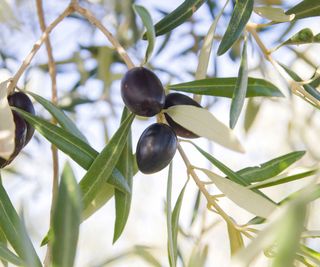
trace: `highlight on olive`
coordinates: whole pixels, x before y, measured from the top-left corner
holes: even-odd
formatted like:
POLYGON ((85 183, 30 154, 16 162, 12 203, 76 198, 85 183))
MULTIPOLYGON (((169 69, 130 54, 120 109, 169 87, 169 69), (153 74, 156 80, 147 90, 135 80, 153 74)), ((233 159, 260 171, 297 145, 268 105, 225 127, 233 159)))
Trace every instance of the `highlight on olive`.
MULTIPOLYGON (((8 160, 4 159, 0 157, 0 169, 10 164, 13 160, 19 153, 25 145, 29 142, 32 137, 34 133, 34 127, 26 121, 16 112, 12 110, 15 126, 15 141, 14 139, 15 145, 14 150, 12 154, 8 160)), ((21 92, 15 92, 8 96, 8 102, 10 106, 14 106, 32 114, 35 114, 35 110, 31 101, 27 95, 21 92)))
POLYGON ((135 114, 140 116, 151 117, 157 114, 161 111, 164 106, 165 100, 165 94, 163 86, 161 82, 157 76, 151 71, 143 67, 136 67, 129 70, 124 76, 121 82, 121 95, 124 102, 128 109, 135 114))
MULTIPOLYGON (((197 102, 191 98, 185 95, 178 93, 171 93, 166 96, 166 98, 164 108, 166 109, 172 106, 181 105, 190 105, 198 107, 202 106, 197 102)), ((173 129, 178 136, 186 138, 198 138, 199 136, 192 132, 186 129, 174 121, 168 114, 164 113, 166 120, 168 123, 173 129)))
POLYGON ((142 134, 137 144, 136 155, 137 164, 140 171, 146 174, 156 173, 164 168, 170 163, 174 156, 177 148, 177 138, 175 133, 172 128, 165 124, 159 123, 154 123, 147 128, 142 134))

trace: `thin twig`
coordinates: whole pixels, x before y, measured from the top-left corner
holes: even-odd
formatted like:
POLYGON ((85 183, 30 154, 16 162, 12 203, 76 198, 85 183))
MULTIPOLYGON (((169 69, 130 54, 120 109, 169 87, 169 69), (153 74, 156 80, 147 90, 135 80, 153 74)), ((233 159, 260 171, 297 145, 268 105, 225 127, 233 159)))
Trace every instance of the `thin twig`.
POLYGON ((239 226, 235 224, 235 223, 224 211, 214 200, 205 187, 205 186, 201 181, 195 171, 183 149, 180 144, 179 142, 178 144, 178 150, 187 168, 188 172, 191 176, 195 182, 199 189, 205 197, 207 201, 209 209, 210 208, 214 208, 214 209, 226 222, 232 224, 238 230, 239 226))
MULTIPOLYGON (((58 151, 56 147, 52 143, 51 147, 52 153, 53 170, 52 191, 52 195, 50 215, 50 229, 52 226, 53 219, 54 203, 55 203, 58 190, 59 170, 58 151)), ((52 103, 57 104, 58 97, 57 96, 56 70, 56 66, 52 51, 52 48, 49 35, 45 40, 45 44, 47 52, 48 58, 48 64, 49 72, 51 79, 51 83, 52 95, 51 99, 52 103)), ((40 27, 43 33, 46 31, 46 25, 44 16, 42 0, 36 0, 37 12, 39 20, 40 27)), ((44 266, 49 266, 51 259, 51 244, 49 241, 44 262, 44 266)), ((52 122, 53 124, 57 124, 56 120, 53 117, 52 122)))
POLYGON ((128 55, 126 51, 119 42, 112 34, 111 32, 106 29, 103 25, 89 10, 84 8, 80 6, 76 3, 73 3, 73 6, 76 12, 77 12, 87 19, 90 23, 97 27, 107 38, 116 50, 127 66, 130 69, 134 67, 134 64, 131 59, 128 55))
POLYGON ((63 19, 69 15, 74 11, 72 6, 70 5, 45 29, 45 30, 38 41, 33 45, 33 47, 30 52, 24 60, 8 86, 8 93, 13 92, 16 86, 18 81, 27 68, 30 64, 33 58, 47 38, 48 38, 49 34, 63 19))

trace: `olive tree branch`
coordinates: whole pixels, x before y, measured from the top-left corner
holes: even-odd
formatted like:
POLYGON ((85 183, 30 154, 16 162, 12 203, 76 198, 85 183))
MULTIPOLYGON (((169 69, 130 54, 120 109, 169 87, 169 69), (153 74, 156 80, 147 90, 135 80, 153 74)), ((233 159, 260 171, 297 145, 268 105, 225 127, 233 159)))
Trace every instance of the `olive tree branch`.
POLYGON ((246 30, 252 35, 263 54, 266 59, 272 64, 282 77, 286 79, 286 80, 289 84, 292 92, 297 95, 301 97, 307 101, 311 104, 318 108, 320 108, 320 101, 318 100, 314 97, 306 92, 299 82, 296 81, 289 76, 283 69, 279 64, 277 61, 275 61, 271 55, 272 51, 267 49, 263 42, 262 41, 256 30, 257 28, 257 24, 252 23, 248 23, 246 26, 246 30))
POLYGON ((14 76, 11 80, 9 85, 8 86, 8 93, 13 92, 16 86, 18 81, 24 72, 30 64, 33 58, 47 38, 48 38, 50 32, 66 17, 71 14, 74 10, 71 4, 45 29, 45 30, 41 36, 38 40, 33 46, 33 47, 22 63, 18 70, 14 76))
MULTIPOLYGON (((59 175, 59 166, 58 151, 56 147, 52 143, 51 147, 52 153, 53 170, 52 191, 51 207, 50 214, 50 227, 52 227, 54 207, 54 203, 55 203, 58 191, 59 175)), ((48 58, 48 64, 49 72, 51 80, 51 86, 52 94, 51 99, 52 103, 57 104, 58 99, 57 96, 56 70, 55 61, 53 55, 49 34, 45 40, 45 44, 47 52, 48 58)), ((44 16, 42 0, 36 0, 37 14, 38 14, 40 29, 41 27, 42 32, 46 32, 46 25, 44 16)), ((49 241, 46 254, 44 262, 44 266, 49 266, 51 258, 51 244, 49 241)), ((53 124, 57 124, 56 120, 53 117, 52 122, 53 124)))
POLYGON ((77 2, 73 2, 72 5, 75 11, 77 12, 87 19, 90 23, 98 28, 107 38, 116 50, 127 66, 130 69, 134 67, 134 64, 131 59, 128 55, 126 51, 119 42, 112 34, 109 30, 103 26, 103 25, 89 10, 79 6, 77 2))
POLYGON ((226 222, 231 224, 232 225, 237 229, 239 229, 239 227, 224 211, 216 202, 212 197, 205 187, 205 186, 201 181, 194 169, 183 149, 180 144, 179 142, 178 145, 178 150, 187 168, 188 173, 190 174, 199 189, 205 197, 207 201, 207 205, 209 210, 215 209, 212 211, 214 211, 220 215, 226 222))

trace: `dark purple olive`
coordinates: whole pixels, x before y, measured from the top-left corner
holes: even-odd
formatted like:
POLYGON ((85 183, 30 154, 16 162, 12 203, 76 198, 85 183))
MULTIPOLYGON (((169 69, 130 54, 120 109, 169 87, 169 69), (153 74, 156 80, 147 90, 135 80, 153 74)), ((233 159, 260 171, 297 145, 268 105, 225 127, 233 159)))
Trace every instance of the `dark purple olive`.
POLYGON ((26 139, 27 129, 27 125, 25 121, 19 114, 14 111, 12 111, 15 125, 15 146, 14 151, 8 160, 6 160, 2 158, 0 158, 0 168, 2 168, 10 164, 14 158, 18 155, 21 150, 25 145, 26 139))
POLYGON ((165 93, 161 82, 155 74, 151 71, 145 68, 141 67, 137 67, 128 71, 123 78, 121 82, 121 93, 123 101, 130 111, 137 115, 151 117, 159 113, 162 109, 164 105, 165 99, 165 93))
POLYGON ((166 167, 171 161, 175 154, 177 147, 177 138, 173 130, 168 125, 156 123, 149 126, 142 134, 138 142, 136 152, 136 158, 138 167, 140 171, 146 174, 149 174, 157 172, 166 167))
MULTIPOLYGON (((191 98, 185 95, 178 93, 171 93, 166 96, 165 104, 164 108, 166 109, 172 106, 179 105, 190 105, 198 107, 202 106, 197 102, 191 98)), ((198 138, 199 136, 188 130, 183 127, 175 122, 174 121, 168 114, 164 113, 166 119, 168 123, 173 129, 178 136, 186 138, 198 138)))
MULTIPOLYGON (((29 97, 25 94, 21 92, 16 92, 8 96, 8 101, 10 106, 13 106, 21 109, 34 115, 35 113, 34 107, 29 97)), ((26 140, 25 145, 29 142, 33 135, 35 130, 34 129, 34 128, 30 123, 26 122, 27 128, 26 140)))

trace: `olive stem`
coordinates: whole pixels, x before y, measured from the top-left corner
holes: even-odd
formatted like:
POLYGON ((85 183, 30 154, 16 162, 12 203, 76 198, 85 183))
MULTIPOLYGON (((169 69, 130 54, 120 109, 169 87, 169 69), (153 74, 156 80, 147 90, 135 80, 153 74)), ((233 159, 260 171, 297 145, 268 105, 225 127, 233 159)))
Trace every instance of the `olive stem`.
POLYGON ((232 224, 234 227, 238 229, 239 227, 224 211, 216 202, 209 193, 206 189, 204 185, 199 178, 194 169, 187 156, 184 151, 179 142, 178 143, 178 150, 187 168, 188 173, 189 173, 195 182, 201 192, 202 192, 206 199, 208 204, 208 209, 213 210, 209 208, 214 208, 217 213, 228 223, 232 224))
POLYGON ((291 88, 291 90, 295 95, 299 96, 318 108, 320 107, 320 101, 315 98, 311 95, 306 92, 299 82, 296 81, 289 76, 283 69, 279 64, 277 61, 275 61, 271 55, 272 51, 266 48, 266 47, 258 34, 256 30, 258 27, 258 25, 254 23, 248 23, 246 26, 246 30, 252 35, 263 54, 266 59, 271 63, 278 72, 289 84, 291 88))
POLYGON ((14 76, 10 81, 9 85, 8 86, 8 93, 12 93, 16 86, 18 81, 27 68, 30 64, 33 58, 38 51, 42 45, 47 39, 50 33, 62 20, 73 12, 73 7, 70 5, 45 29, 45 30, 41 36, 38 40, 33 46, 31 50, 22 63, 18 70, 14 76))
POLYGON ((123 60, 129 69, 133 68, 135 66, 131 59, 128 55, 126 51, 119 42, 112 34, 111 32, 106 29, 103 25, 89 10, 82 7, 77 4, 79 3, 73 3, 73 6, 76 12, 77 12, 86 18, 90 23, 98 28, 107 38, 113 46, 117 51, 119 55, 123 60))
MULTIPOLYGON (((56 200, 58 190, 59 178, 59 164, 58 151, 56 147, 53 144, 51 145, 53 168, 52 192, 51 206, 50 213, 50 228, 52 228, 54 207, 56 200)), ((53 104, 57 104, 58 100, 57 95, 56 70, 56 66, 55 61, 53 55, 52 48, 49 35, 45 40, 45 44, 47 52, 48 58, 49 73, 51 80, 51 87, 52 95, 51 100, 53 104)), ((44 15, 42 0, 36 0, 36 4, 38 17, 41 30, 44 32, 46 31, 46 25, 44 15)), ((44 262, 44 266, 50 266, 51 256, 51 242, 48 242, 47 250, 44 262)), ((52 122, 53 124, 57 124, 56 120, 53 117, 52 122)))

